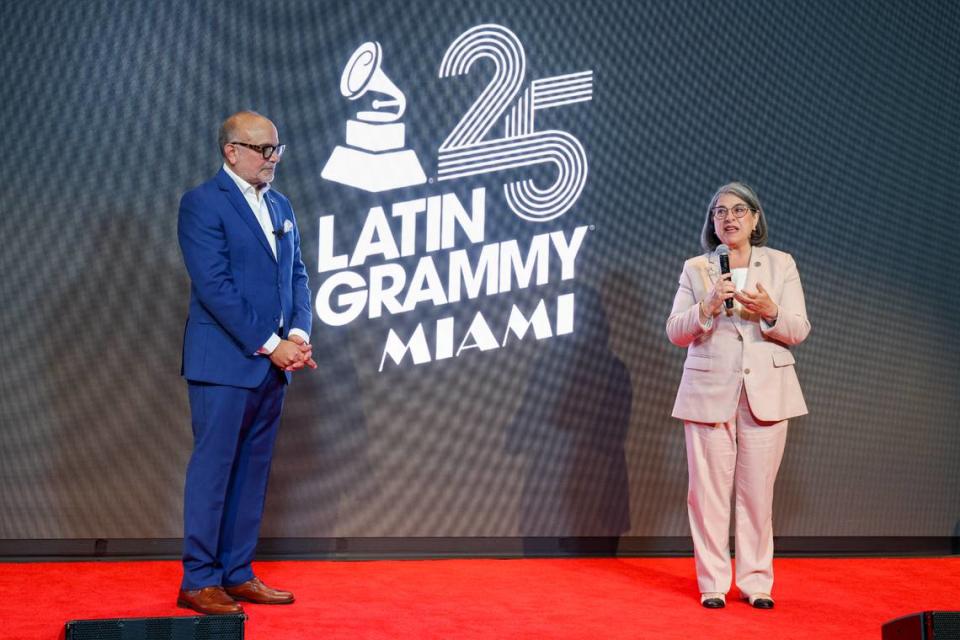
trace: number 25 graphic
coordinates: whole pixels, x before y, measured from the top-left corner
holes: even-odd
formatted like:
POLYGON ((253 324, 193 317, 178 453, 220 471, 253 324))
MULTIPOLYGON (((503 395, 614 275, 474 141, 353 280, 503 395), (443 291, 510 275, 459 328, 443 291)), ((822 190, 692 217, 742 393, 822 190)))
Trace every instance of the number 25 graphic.
POLYGON ((546 163, 555 165, 559 176, 548 188, 539 188, 530 178, 505 184, 505 197, 512 210, 521 218, 532 221, 546 221, 559 217, 572 207, 582 192, 588 172, 587 158, 581 143, 567 132, 555 130, 534 131, 534 117, 537 110, 592 100, 593 71, 585 71, 535 80, 525 89, 504 118, 505 134, 503 138, 484 140, 487 134, 520 91, 526 70, 526 61, 522 43, 512 31, 500 25, 486 24, 468 29, 452 43, 444 54, 439 71, 439 78, 466 75, 475 61, 485 58, 494 62, 494 77, 440 146, 438 156, 438 180, 444 181, 462 177, 546 163))

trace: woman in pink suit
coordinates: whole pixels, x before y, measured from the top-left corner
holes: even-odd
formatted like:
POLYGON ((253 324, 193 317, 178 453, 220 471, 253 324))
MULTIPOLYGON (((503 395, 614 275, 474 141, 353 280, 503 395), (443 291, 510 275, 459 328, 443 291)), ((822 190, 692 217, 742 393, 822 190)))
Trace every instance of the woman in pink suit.
POLYGON ((790 347, 803 341, 810 331, 799 274, 790 254, 765 247, 767 236, 766 218, 754 190, 738 181, 719 188, 707 210, 700 241, 706 253, 685 262, 666 329, 671 342, 688 350, 672 416, 684 421, 689 483, 688 508, 702 606, 722 609, 732 579, 729 543, 731 494, 735 494, 736 583, 742 597, 756 608, 772 609, 773 559, 772 503, 774 484, 784 449, 789 418, 808 413, 798 380, 790 347), (717 248, 722 244, 728 248, 730 273, 721 274, 717 248))

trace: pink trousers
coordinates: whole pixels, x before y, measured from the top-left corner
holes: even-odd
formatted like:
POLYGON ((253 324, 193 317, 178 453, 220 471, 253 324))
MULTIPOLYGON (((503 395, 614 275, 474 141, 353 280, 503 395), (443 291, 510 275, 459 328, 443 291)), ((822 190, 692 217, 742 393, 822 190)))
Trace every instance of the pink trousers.
POLYGON ((731 497, 735 495, 736 584, 744 598, 757 593, 771 594, 773 583, 773 544, 772 505, 775 482, 785 446, 788 421, 770 422, 757 420, 751 413, 745 391, 741 390, 740 400, 735 414, 730 421, 713 424, 684 422, 688 471, 688 511, 694 547, 699 589, 701 593, 712 592, 727 593, 731 585, 731 560, 729 544, 731 497))

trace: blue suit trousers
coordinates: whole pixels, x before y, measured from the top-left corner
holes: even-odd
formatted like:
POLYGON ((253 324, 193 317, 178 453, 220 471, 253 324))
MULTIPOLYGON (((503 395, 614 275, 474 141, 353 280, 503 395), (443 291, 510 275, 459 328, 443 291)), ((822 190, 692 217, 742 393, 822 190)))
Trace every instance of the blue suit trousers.
POLYGON ((211 586, 234 586, 254 577, 251 564, 255 553, 263 511, 273 450, 287 384, 282 372, 271 366, 263 382, 253 389, 190 381, 188 386, 194 444, 186 475, 184 501, 183 589, 191 590, 211 586))

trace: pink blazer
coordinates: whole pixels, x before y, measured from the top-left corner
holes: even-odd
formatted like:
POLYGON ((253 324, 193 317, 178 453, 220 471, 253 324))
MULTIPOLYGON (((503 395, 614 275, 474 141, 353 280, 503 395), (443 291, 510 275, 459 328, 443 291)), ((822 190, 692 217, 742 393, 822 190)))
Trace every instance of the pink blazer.
POLYGON ((704 298, 719 276, 716 254, 704 254, 685 261, 666 330, 670 341, 678 346, 687 347, 687 356, 672 415, 684 421, 715 423, 730 420, 736 412, 742 382, 753 414, 763 421, 779 421, 808 413, 795 370, 795 359, 789 347, 803 342, 810 330, 799 275, 793 258, 787 253, 764 247, 752 247, 745 290, 754 290, 760 281, 780 308, 777 321, 772 327, 748 312, 736 300, 731 315, 721 312, 706 329, 700 322, 698 302, 704 298))

